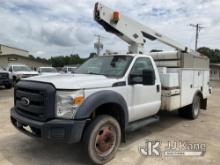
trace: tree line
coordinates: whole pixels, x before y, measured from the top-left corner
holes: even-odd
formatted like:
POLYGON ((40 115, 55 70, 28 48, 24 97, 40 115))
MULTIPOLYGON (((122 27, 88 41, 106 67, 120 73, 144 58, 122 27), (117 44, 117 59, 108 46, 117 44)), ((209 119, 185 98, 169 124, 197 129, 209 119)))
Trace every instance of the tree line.
POLYGON ((210 63, 220 63, 220 49, 211 49, 207 47, 202 47, 197 50, 197 51, 206 56, 210 59, 210 63))
MULTIPOLYGON (((87 58, 81 58, 78 54, 55 56, 48 59, 39 57, 34 57, 33 55, 29 55, 29 58, 38 60, 44 62, 48 62, 53 65, 51 66, 58 67, 62 67, 66 65, 74 65, 81 64, 86 61, 86 60, 95 56, 96 56, 96 53, 90 53, 90 56, 87 58)), ((197 50, 197 51, 206 56, 209 57, 210 61, 210 63, 220 63, 220 49, 211 49, 207 47, 202 47, 197 50)), ((158 50, 154 49, 150 51, 153 52, 159 52, 163 50, 158 50)))
POLYGON ((77 54, 65 55, 55 56, 53 57, 52 55, 49 59, 38 57, 34 57, 33 55, 29 55, 29 58, 43 62, 45 62, 49 63, 54 67, 62 67, 68 65, 66 66, 70 65, 68 66, 74 65, 81 64, 87 60, 87 59, 95 56, 96 55, 95 53, 91 53, 89 57, 87 58, 79 58, 81 57, 77 54))
POLYGON ((74 65, 81 64, 87 59, 83 58, 80 58, 80 56, 76 54, 77 55, 64 56, 60 56, 52 57, 48 60, 50 64, 51 62, 52 66, 57 67, 62 67, 66 65, 74 65))

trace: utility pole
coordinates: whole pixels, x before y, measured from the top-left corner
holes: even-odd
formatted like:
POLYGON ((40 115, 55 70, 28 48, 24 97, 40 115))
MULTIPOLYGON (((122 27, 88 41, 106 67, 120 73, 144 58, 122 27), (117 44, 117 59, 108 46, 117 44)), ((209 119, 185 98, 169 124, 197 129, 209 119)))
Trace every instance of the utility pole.
POLYGON ((97 49, 97 56, 100 56, 100 53, 103 48, 103 44, 101 42, 101 38, 105 38, 103 36, 95 34, 97 35, 95 35, 98 39, 98 41, 94 43, 94 48, 97 49))
POLYGON ((202 28, 205 28, 199 25, 201 24, 190 24, 190 26, 196 28, 196 32, 195 41, 195 50, 197 50, 198 45, 199 33, 202 28))

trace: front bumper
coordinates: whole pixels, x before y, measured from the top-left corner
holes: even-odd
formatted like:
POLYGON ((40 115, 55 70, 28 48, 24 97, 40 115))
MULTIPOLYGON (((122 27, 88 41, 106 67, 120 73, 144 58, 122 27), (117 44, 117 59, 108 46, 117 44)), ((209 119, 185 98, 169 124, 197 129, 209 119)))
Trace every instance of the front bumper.
POLYGON ((20 131, 27 135, 45 140, 62 142, 69 143, 76 143, 80 141, 82 137, 83 131, 87 120, 81 120, 79 121, 75 120, 71 120, 53 119, 46 122, 42 122, 30 119, 22 116, 16 112, 14 108, 12 108, 11 111, 11 121, 14 126, 20 131), (30 129, 28 129, 28 125, 30 129))
POLYGON ((9 79, 2 79, 4 80, 0 80, 0 85, 11 85, 12 83, 13 82, 9 79))

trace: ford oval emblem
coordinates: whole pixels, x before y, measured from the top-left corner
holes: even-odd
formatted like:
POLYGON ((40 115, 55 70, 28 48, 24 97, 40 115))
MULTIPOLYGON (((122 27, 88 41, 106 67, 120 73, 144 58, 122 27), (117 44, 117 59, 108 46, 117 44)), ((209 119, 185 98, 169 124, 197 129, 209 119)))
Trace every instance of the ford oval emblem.
POLYGON ((21 98, 22 104, 26 106, 30 104, 30 100, 28 98, 24 97, 21 98))

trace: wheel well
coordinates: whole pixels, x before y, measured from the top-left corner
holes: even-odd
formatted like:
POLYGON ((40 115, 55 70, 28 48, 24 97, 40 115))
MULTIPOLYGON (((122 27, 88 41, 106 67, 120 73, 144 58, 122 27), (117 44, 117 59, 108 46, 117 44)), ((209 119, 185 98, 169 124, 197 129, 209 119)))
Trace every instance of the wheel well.
POLYGON ((119 105, 115 103, 107 103, 105 104, 104 104, 100 106, 92 113, 91 118, 92 119, 100 115, 109 115, 115 118, 119 123, 121 128, 122 134, 122 140, 125 141, 125 115, 123 111, 123 108, 119 105))
POLYGON ((195 95, 199 96, 202 100, 203 98, 203 93, 202 95, 201 91, 197 91, 195 95))
POLYGON ((205 99, 204 100, 203 95, 201 91, 197 91, 195 95, 199 96, 201 98, 200 103, 200 108, 205 109, 207 109, 207 99, 205 99))

